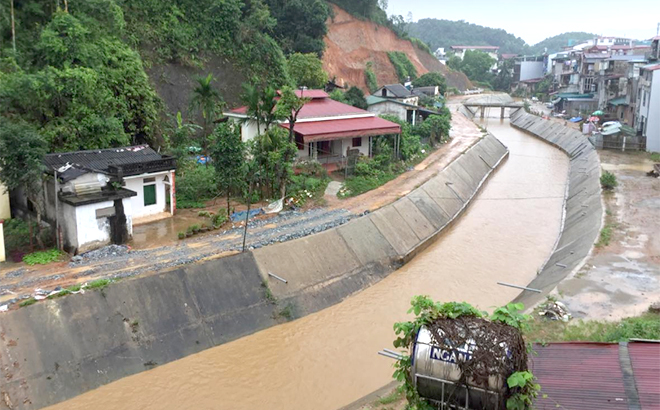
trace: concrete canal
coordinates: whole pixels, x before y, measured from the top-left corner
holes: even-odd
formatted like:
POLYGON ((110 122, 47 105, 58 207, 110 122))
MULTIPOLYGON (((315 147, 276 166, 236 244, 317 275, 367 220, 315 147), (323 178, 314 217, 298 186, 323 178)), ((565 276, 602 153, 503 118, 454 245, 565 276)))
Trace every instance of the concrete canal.
POLYGON ((433 244, 401 269, 364 291, 322 311, 117 381, 54 406, 49 409, 251 409, 337 409, 387 384, 391 379, 391 361, 375 354, 380 348, 391 347, 393 322, 404 318, 411 296, 425 293, 440 301, 463 300, 488 310, 511 301, 519 292, 497 285, 498 281, 525 285, 533 279, 538 269, 551 252, 559 232, 569 158, 556 148, 509 126, 508 120, 489 118, 488 129, 510 149, 510 157, 492 177, 464 215, 433 244))

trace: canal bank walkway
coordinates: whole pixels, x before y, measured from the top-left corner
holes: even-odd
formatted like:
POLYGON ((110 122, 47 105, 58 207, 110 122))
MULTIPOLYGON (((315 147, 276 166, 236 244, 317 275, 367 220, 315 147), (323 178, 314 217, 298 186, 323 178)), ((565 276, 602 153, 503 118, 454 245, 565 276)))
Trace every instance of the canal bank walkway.
MULTIPOLYGON (((27 266, 23 264, 0 265, 0 305, 13 304, 30 296, 38 288, 50 291, 96 280, 110 278, 118 279, 152 274, 237 253, 242 249, 243 228, 238 225, 232 229, 216 234, 188 239, 169 245, 131 251, 123 249, 107 252, 101 256, 87 259, 77 262, 62 262, 41 266, 27 266)), ((367 211, 373 211, 393 202, 436 175, 484 135, 471 121, 454 111, 452 117, 451 139, 448 143, 432 153, 412 170, 378 188, 355 197, 344 200, 330 198, 326 207, 313 209, 303 212, 288 212, 275 217, 250 223, 246 244, 247 249, 259 248, 274 243, 287 241, 323 231, 343 224, 367 211)))

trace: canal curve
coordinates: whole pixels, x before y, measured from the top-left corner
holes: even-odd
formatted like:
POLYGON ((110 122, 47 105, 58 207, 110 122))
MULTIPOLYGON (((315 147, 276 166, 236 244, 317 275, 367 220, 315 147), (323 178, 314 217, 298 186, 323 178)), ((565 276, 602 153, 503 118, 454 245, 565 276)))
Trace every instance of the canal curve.
POLYGON ((184 408, 207 409, 337 409, 391 382, 392 362, 376 354, 381 348, 390 347, 394 338, 392 323, 404 319, 412 295, 425 294, 442 301, 466 301, 486 310, 506 303, 516 297, 519 291, 497 285, 498 281, 524 285, 530 282, 553 248, 560 229, 568 164, 567 156, 556 148, 509 126, 508 121, 489 118, 487 129, 511 149, 509 159, 498 169, 464 215, 433 244, 409 263, 375 285, 325 310, 114 382, 48 409, 180 409, 184 408))

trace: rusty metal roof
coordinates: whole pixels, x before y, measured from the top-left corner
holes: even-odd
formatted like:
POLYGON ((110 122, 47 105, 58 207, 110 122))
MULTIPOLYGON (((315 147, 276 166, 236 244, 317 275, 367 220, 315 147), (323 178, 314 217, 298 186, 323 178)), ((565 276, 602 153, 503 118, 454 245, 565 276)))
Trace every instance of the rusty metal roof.
POLYGON ((629 355, 631 360, 635 381, 642 410, 660 409, 660 343, 631 342, 628 346, 629 355))
POLYGON ((535 402, 536 408, 560 408, 579 410, 622 409, 639 408, 643 410, 660 409, 660 343, 654 342, 604 343, 567 342, 533 346, 537 354, 531 357, 531 368, 541 387, 541 393, 535 402))

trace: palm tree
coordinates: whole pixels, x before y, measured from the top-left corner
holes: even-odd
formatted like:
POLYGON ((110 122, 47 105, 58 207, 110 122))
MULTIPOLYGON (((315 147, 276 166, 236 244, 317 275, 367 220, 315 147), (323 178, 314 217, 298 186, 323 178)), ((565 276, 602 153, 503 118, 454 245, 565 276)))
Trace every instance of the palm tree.
POLYGON ((203 120, 202 139, 202 151, 205 156, 208 156, 208 137, 212 131, 211 127, 222 107, 223 103, 221 95, 211 84, 213 80, 213 76, 210 72, 206 77, 196 77, 197 86, 194 89, 190 104, 191 111, 196 113, 201 114, 203 120))

